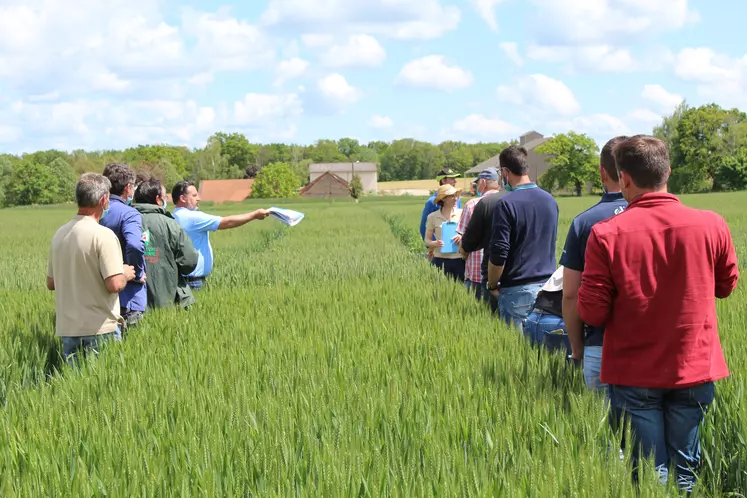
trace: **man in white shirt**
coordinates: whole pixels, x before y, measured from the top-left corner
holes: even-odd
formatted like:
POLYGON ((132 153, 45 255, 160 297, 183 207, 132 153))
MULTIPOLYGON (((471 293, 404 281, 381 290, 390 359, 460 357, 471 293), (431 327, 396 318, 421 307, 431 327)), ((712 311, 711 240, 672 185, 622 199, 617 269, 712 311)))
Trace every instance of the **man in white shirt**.
POLYGON ((97 353, 102 343, 110 339, 121 340, 123 319, 120 313, 119 293, 135 276, 134 266, 123 264, 122 251, 117 237, 112 230, 98 223, 109 212, 109 199, 110 181, 102 175, 86 172, 78 181, 76 187, 77 215, 57 231, 52 240, 47 270, 47 288, 55 292, 56 310, 56 335, 61 337, 63 354, 68 363, 73 364, 79 351, 97 353))

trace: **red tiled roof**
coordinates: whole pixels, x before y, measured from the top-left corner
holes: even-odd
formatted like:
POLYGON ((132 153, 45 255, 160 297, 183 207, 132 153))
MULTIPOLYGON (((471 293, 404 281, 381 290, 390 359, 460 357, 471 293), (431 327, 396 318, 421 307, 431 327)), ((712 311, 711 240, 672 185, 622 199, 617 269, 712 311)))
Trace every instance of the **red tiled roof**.
POLYGON ((241 202, 250 196, 254 179, 235 179, 233 180, 203 180, 200 184, 199 188, 200 200, 205 201, 218 203, 227 202, 241 202))

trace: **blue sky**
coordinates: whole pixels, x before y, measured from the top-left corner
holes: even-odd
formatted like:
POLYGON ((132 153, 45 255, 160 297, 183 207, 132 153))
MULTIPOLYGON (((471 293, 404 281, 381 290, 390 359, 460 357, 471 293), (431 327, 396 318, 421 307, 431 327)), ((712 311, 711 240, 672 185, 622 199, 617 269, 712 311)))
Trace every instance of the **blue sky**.
POLYGON ((17 153, 49 148, 68 150, 122 148, 143 143, 165 143, 200 147, 214 131, 240 131, 253 141, 309 143, 321 138, 355 137, 362 141, 410 137, 425 140, 501 141, 533 129, 548 135, 573 130, 588 134, 601 143, 616 134, 648 132, 684 98, 693 105, 711 102, 747 110, 747 39, 738 35, 747 4, 723 0, 309 0, 254 0, 250 2, 143 0, 0 0, 0 151, 17 153))

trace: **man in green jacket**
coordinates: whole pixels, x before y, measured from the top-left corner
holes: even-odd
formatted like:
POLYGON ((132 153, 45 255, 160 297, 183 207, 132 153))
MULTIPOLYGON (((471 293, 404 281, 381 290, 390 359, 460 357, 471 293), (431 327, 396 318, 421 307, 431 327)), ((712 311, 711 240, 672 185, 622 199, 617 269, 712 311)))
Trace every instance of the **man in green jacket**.
POLYGON ((193 271, 198 263, 198 254, 191 241, 178 222, 167 211, 166 190, 159 180, 151 178, 140 183, 135 193, 135 207, 142 215, 146 267, 147 305, 150 309, 171 306, 175 304, 185 308, 194 303, 195 299, 192 292, 183 276, 193 271))

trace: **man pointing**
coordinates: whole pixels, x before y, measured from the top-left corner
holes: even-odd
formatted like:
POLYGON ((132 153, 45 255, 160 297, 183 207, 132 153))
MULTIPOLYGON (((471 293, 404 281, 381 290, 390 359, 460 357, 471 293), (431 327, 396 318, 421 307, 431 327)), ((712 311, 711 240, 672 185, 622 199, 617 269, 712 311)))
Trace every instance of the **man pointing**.
POLYGON ((263 208, 247 213, 227 216, 223 217, 211 215, 198 210, 200 199, 199 193, 192 182, 180 181, 172 188, 172 199, 176 207, 172 214, 188 235, 199 255, 197 266, 194 271, 185 277, 190 287, 194 290, 199 290, 204 285, 205 279, 211 272, 213 267, 213 253, 209 238, 209 232, 239 227, 255 220, 263 220, 271 213, 263 208))

